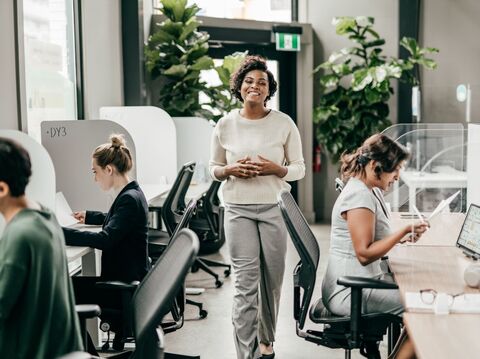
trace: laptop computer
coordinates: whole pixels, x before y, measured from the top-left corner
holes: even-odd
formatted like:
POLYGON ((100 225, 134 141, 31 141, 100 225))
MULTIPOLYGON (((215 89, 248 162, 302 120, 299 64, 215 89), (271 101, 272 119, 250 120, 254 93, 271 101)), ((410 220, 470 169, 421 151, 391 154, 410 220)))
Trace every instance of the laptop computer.
POLYGON ((474 259, 480 259, 480 206, 473 204, 471 204, 469 208, 456 243, 456 246, 463 250, 465 255, 474 259))

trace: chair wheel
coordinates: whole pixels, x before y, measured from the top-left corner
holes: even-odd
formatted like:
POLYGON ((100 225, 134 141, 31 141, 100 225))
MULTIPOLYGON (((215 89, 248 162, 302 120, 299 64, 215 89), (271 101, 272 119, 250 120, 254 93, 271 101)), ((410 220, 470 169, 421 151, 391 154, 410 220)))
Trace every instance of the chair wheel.
POLYGON ((215 283, 216 288, 220 288, 223 284, 223 282, 219 280, 216 280, 215 283))
POLYGON ((231 273, 231 270, 229 269, 225 270, 224 273, 225 277, 229 277, 231 273))
POLYGON ((191 270, 192 273, 198 272, 199 268, 198 266, 194 265, 192 265, 191 270))
POLYGON ((101 348, 102 348, 102 351, 108 351, 110 347, 109 343, 108 341, 104 343, 101 348))
POLYGON ((200 309, 199 315, 200 319, 203 319, 207 317, 208 313, 207 311, 202 309, 201 311, 200 309))

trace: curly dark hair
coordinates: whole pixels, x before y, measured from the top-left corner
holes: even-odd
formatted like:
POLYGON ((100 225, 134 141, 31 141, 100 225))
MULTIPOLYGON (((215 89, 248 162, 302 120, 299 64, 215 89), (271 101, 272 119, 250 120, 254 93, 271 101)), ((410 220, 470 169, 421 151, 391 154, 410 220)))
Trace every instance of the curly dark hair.
POLYGON ((9 139, 0 137, 0 181, 5 182, 9 187, 11 197, 19 197, 25 194, 25 189, 29 181, 29 179, 32 173, 31 168, 31 162, 29 154, 21 145, 14 141, 9 139))
POLYGON ((277 83, 271 71, 268 70, 266 59, 260 56, 256 55, 248 55, 245 59, 240 66, 237 71, 232 74, 230 81, 230 91, 237 99, 243 103, 243 99, 240 91, 242 84, 247 73, 254 70, 259 70, 267 74, 269 86, 269 93, 265 101, 265 104, 275 93, 277 89, 277 83))

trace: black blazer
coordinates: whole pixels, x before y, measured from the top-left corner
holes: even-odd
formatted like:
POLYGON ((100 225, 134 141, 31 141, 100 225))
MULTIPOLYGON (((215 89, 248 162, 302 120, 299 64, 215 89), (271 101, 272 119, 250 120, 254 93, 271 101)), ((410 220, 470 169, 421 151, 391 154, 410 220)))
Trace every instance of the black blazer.
POLYGON ((85 224, 102 224, 102 231, 98 232, 82 231, 70 228, 63 228, 66 244, 73 246, 88 246, 102 250, 101 271, 101 279, 106 280, 116 280, 128 282, 137 280, 141 281, 150 268, 148 257, 148 207, 146 199, 137 182, 133 180, 123 188, 116 198, 107 214, 100 212, 86 211, 85 224))

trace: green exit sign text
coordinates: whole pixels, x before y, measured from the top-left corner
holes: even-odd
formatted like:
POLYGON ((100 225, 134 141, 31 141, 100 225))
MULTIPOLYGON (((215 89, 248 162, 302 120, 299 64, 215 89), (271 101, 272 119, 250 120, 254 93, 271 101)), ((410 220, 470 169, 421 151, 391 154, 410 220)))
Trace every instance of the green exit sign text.
POLYGON ((278 33, 279 32, 275 33, 276 37, 276 50, 283 51, 300 51, 300 34, 278 33))

